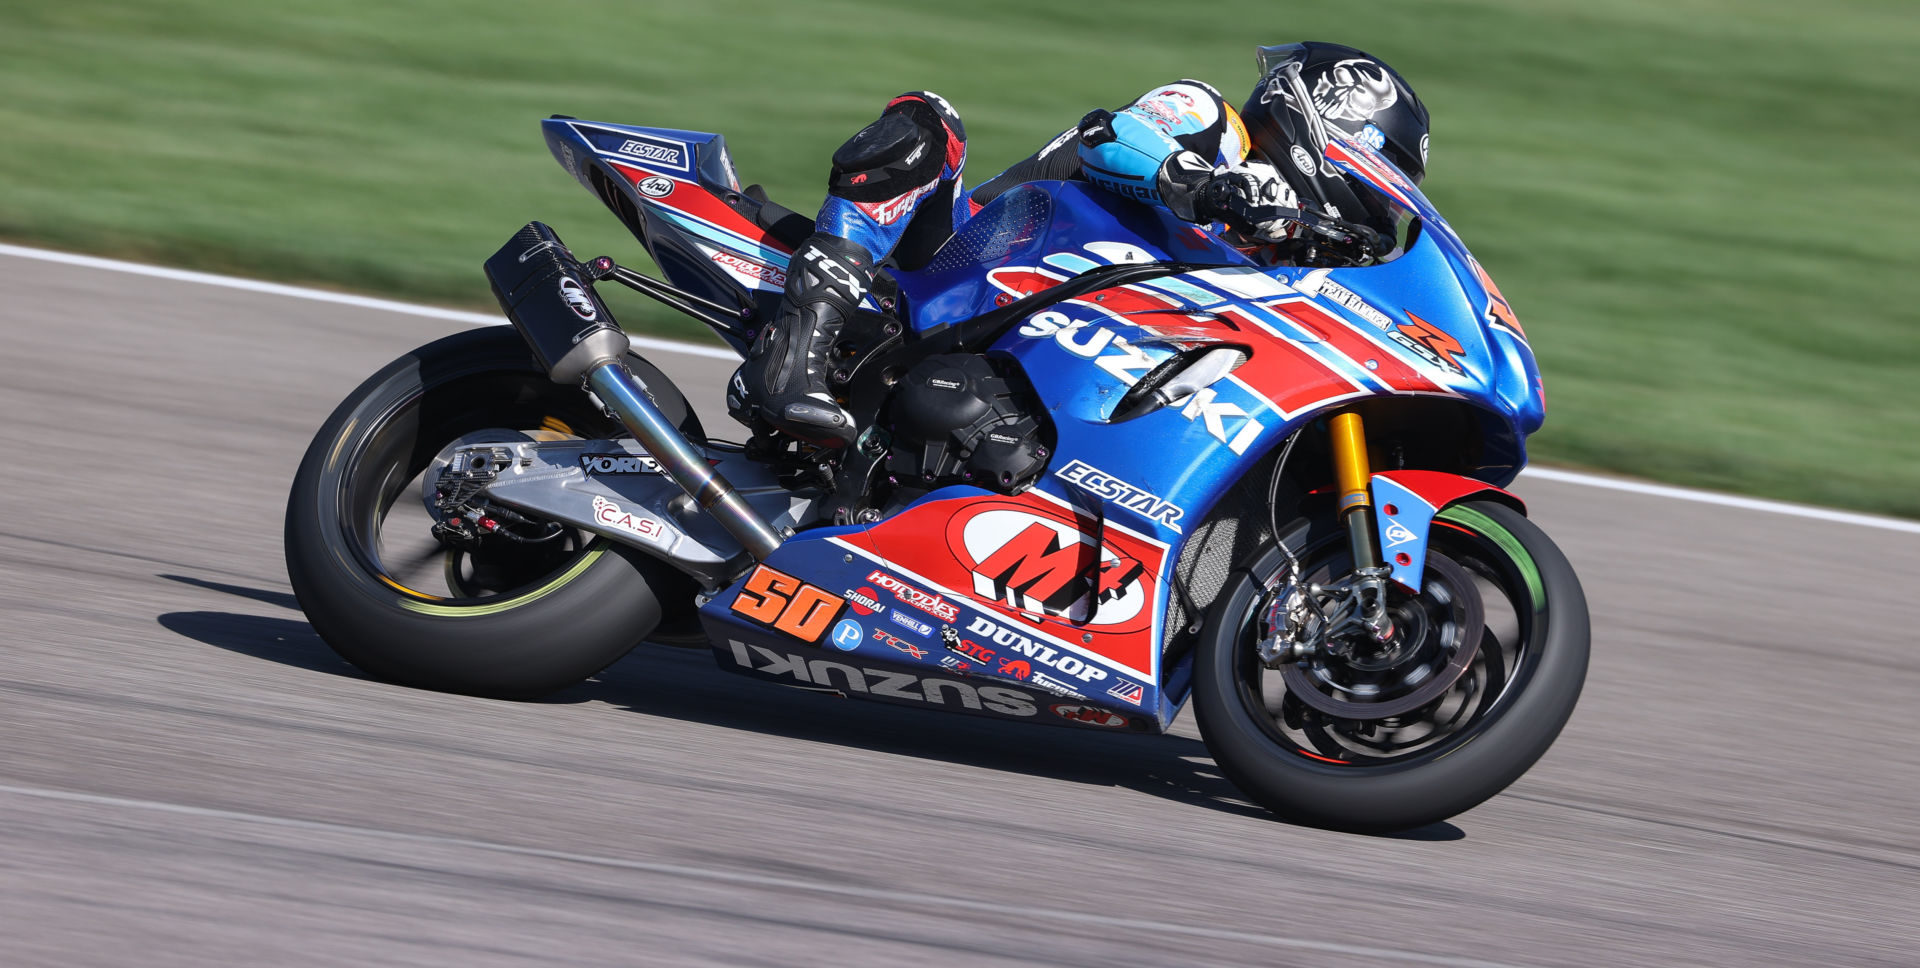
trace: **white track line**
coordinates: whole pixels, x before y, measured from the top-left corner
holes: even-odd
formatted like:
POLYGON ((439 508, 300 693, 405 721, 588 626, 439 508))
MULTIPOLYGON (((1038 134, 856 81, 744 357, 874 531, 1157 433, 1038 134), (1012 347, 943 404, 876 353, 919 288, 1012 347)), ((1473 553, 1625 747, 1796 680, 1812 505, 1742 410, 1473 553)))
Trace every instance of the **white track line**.
MULTIPOLYGON (((477 325, 502 325, 505 321, 496 316, 207 273, 203 273, 0 243, 0 255, 311 300, 477 325)), ((1520 478, 1623 491, 1664 498, 1909 533, 1920 534, 1920 522, 1738 496, 1530 466, 1520 478)), ((727 348, 632 335, 632 345, 644 350, 734 361, 740 357, 727 348)))
POLYGON ((1920 522, 1739 496, 1538 467, 1529 467, 1520 474, 1521 480, 1541 480, 1616 490, 1665 498, 1876 528, 1893 531, 1920 534, 1920 522))
MULTIPOLYGON (((183 270, 0 243, 0 255, 213 286, 446 320, 472 325, 505 325, 506 321, 497 315, 449 309, 214 274, 183 270)), ((633 335, 629 337, 634 347, 650 351, 680 354, 738 362, 740 356, 727 348, 633 335)))
POLYGON ((929 895, 909 891, 851 886, 827 881, 765 875, 741 871, 583 854, 449 836, 413 833, 347 824, 250 813, 159 801, 108 796, 42 788, 0 785, 0 794, 69 803, 177 815, 206 819, 513 855, 794 893, 803 892, 922 907, 930 911, 956 907, 1017 920, 1067 923, 1253 944, 1269 947, 1455 968, 1510 968, 1514 966, 1470 958, 1427 954, 1422 952, 1321 941, 1179 923, 1134 919, 1088 912, 996 903, 946 895, 929 895))

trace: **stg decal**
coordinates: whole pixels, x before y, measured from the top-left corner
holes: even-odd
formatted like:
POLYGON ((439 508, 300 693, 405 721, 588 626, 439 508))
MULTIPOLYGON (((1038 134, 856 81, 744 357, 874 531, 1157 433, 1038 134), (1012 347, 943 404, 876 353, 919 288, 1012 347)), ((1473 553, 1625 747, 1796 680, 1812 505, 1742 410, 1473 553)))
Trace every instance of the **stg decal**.
POLYGON ((1064 675, 1089 683, 1108 678, 1108 673, 1072 655, 1066 654, 1011 629, 1004 628, 982 617, 974 617, 968 626, 966 632, 991 640, 995 644, 1011 652, 1026 656, 1064 675))
POLYGON ((730 606, 734 613, 801 641, 817 644, 833 625, 844 604, 840 597, 764 565, 757 565, 730 606))
POLYGON ((861 693, 874 698, 993 713, 1013 717, 1031 717, 1037 715, 1037 706, 1032 696, 1011 688, 975 685, 944 679, 919 677, 913 674, 860 667, 844 662, 809 658, 799 654, 779 652, 729 639, 729 652, 735 664, 743 670, 845 693, 861 693))
POLYGON ((1120 480, 1076 459, 1056 472, 1056 476, 1151 521, 1159 522, 1178 534, 1182 531, 1179 522, 1184 513, 1182 508, 1141 489, 1120 480))
POLYGON ((994 661, 996 654, 993 650, 971 640, 964 639, 949 625, 941 630, 942 643, 944 648, 959 655, 972 662, 989 665, 994 661))

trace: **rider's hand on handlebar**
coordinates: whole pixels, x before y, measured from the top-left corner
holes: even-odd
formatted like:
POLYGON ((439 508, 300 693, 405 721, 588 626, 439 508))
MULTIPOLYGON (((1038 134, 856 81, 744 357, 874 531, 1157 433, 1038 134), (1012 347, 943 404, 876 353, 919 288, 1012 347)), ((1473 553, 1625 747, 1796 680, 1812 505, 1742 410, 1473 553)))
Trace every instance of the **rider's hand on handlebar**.
POLYGON ((1208 221, 1219 220, 1255 238, 1278 242, 1293 236, 1298 228, 1298 200, 1291 186, 1269 166, 1264 164, 1249 164, 1237 167, 1219 166, 1198 193, 1195 206, 1195 214, 1208 221))

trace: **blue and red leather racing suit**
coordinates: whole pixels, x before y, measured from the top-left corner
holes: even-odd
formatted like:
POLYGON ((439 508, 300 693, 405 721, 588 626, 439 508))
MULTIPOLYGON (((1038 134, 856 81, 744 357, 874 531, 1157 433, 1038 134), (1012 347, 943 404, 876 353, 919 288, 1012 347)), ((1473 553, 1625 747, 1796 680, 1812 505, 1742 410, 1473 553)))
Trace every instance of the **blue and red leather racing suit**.
POLYGON ((1246 160, 1251 143, 1240 117, 1215 89, 1199 81, 1183 80, 1151 90, 1116 112, 1094 111, 1032 155, 970 192, 963 190, 966 138, 959 116, 944 99, 930 92, 910 92, 890 101, 878 119, 856 134, 833 155, 827 199, 817 216, 814 233, 799 246, 791 260, 781 311, 759 334, 729 391, 729 410, 752 428, 765 426, 824 448, 851 445, 861 431, 827 385, 837 335, 872 287, 880 264, 890 259, 901 268, 917 269, 982 206, 1016 184, 1043 179, 1081 179, 1141 202, 1165 206, 1181 219, 1204 223, 1213 210, 1201 198, 1232 179, 1217 177, 1246 160))
POLYGON ((816 220, 816 229, 860 244, 877 262, 886 260, 899 248, 916 216, 927 207, 951 212, 944 224, 913 228, 928 237, 919 247, 928 253, 983 206, 1014 185, 1041 180, 1085 180, 1114 193, 1152 204, 1165 205, 1181 218, 1194 220, 1192 191, 1217 165, 1236 166, 1246 160, 1251 143, 1236 110, 1211 86, 1193 79, 1153 88, 1116 112, 1095 111, 1033 154, 968 192, 962 188, 966 153, 964 130, 955 111, 937 94, 915 91, 889 102, 889 111, 916 100, 930 106, 939 119, 942 130, 927 132, 929 141, 939 140, 944 162, 936 177, 881 199, 856 200, 831 191, 816 220), (1192 169, 1168 164, 1180 152, 1193 152, 1192 169))

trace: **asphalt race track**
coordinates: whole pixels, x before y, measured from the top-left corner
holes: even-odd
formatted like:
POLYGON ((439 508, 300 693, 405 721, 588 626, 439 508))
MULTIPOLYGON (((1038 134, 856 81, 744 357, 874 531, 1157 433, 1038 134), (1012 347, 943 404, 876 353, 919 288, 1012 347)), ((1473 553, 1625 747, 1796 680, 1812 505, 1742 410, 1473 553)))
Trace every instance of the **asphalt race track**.
MULTIPOLYGON (((1583 703, 1553 752, 1506 794, 1451 822, 1392 839, 1293 828, 1249 807, 1215 772, 1188 717, 1170 737, 1109 737, 841 701, 721 674, 705 653, 649 646, 549 703, 513 704, 396 688, 364 679, 320 643, 292 603, 279 542, 287 485, 308 438, 340 398, 391 357, 460 323, 0 256, 0 963, 13 966, 404 965, 1405 965, 1912 965, 1920 960, 1920 646, 1907 587, 1920 573, 1920 535, 1531 480, 1517 488, 1580 569, 1595 617, 1594 661, 1583 703)), ((721 360, 660 354, 717 428, 721 360)))

